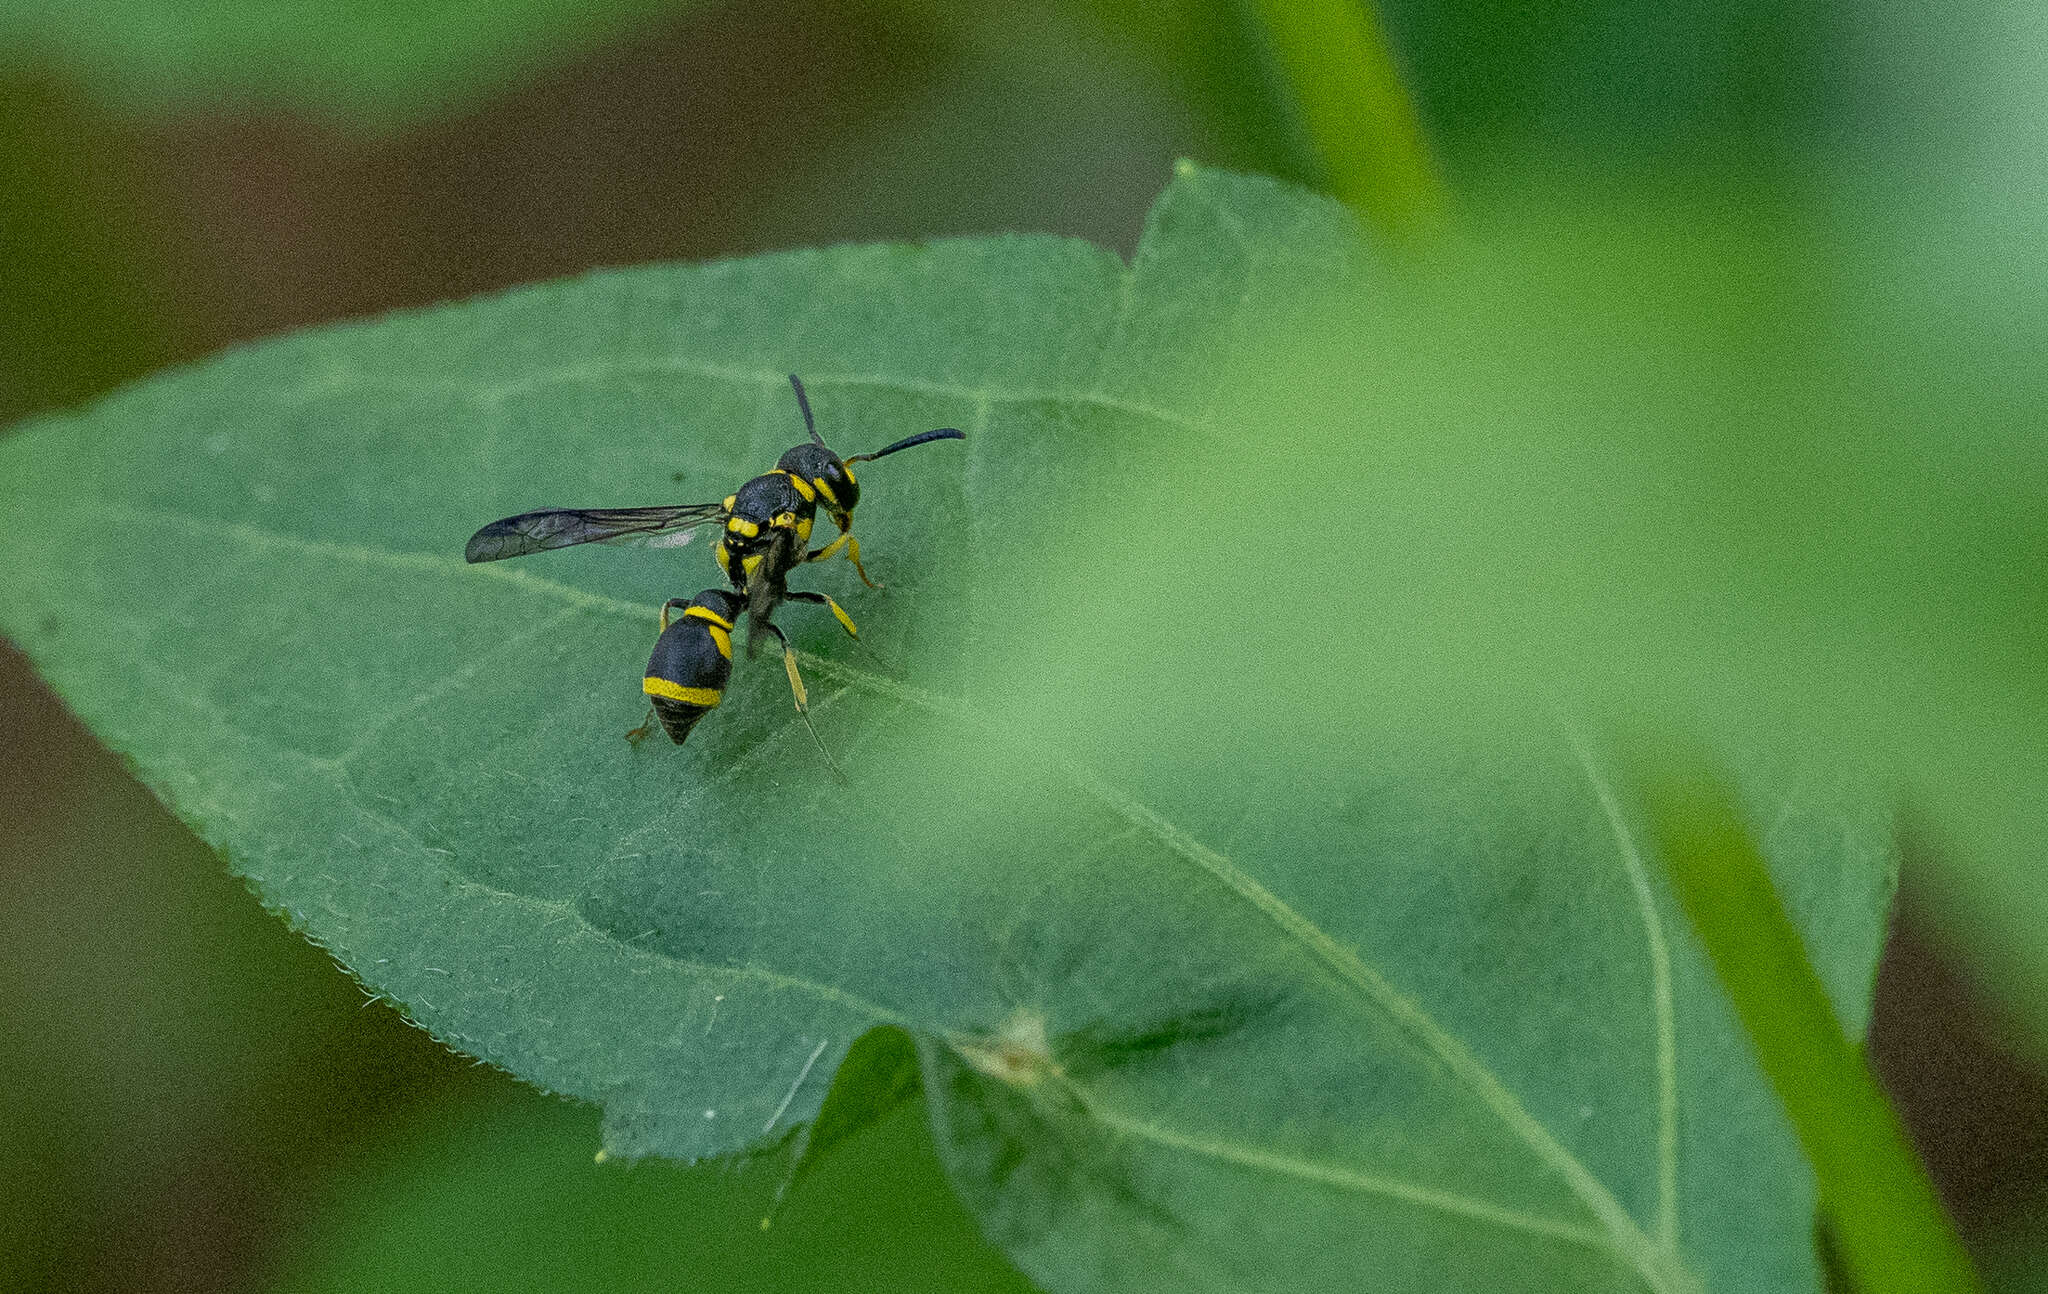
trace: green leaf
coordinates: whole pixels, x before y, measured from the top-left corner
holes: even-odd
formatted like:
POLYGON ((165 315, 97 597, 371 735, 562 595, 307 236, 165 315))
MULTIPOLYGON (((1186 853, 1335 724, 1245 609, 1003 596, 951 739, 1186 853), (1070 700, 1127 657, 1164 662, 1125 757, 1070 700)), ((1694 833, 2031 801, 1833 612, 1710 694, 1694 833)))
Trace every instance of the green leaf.
POLYGON ((637 22, 680 7, 680 0, 412 0, 292 0, 276 3, 224 0, 0 0, 0 43, 9 61, 49 60, 72 69, 109 101, 137 110, 235 100, 291 105, 320 116, 384 127, 447 108, 508 83, 525 70, 612 38, 637 22))
POLYGON ((840 1063, 831 1086, 816 1116, 798 1132, 795 1160, 777 1198, 818 1169, 833 1149, 882 1121, 921 1092, 920 1063, 914 1039, 895 1026, 883 1026, 869 1031, 854 1042, 840 1063))
POLYGON ((505 1092, 482 1106, 396 1124, 398 1134, 335 1180, 325 1207, 283 1247, 283 1271, 267 1288, 280 1294, 377 1290, 395 1294, 452 1294, 456 1291, 628 1292, 714 1289, 730 1294, 785 1294, 865 1288, 910 1291, 1028 1291, 1031 1287, 982 1240, 949 1188, 912 1110, 839 1154, 765 1235, 759 1223, 776 1186, 776 1165, 593 1164, 597 1113, 531 1094, 505 1092))
POLYGON ((1800 1139, 1815 1173, 1822 1218, 1835 1255, 1856 1289, 1871 1294, 1975 1293, 1983 1288, 1899 1122, 1857 1046, 1844 1035, 1761 858, 1715 769, 1679 754, 1660 751, 1638 757, 1652 836, 1667 864, 1667 875, 1800 1139))
MULTIPOLYGON (((1399 482, 1431 446, 1386 443, 1370 403, 1317 403, 1363 379, 1402 400, 1400 350, 1356 326, 1360 310, 1396 309, 1346 214, 1298 189, 1187 168, 1156 206, 1134 265, 1074 241, 1022 237, 863 247, 601 275, 238 350, 0 443, 0 620, 79 713, 289 919, 448 1043, 547 1087, 603 1103, 609 1152, 691 1158, 765 1147, 818 1116, 837 1067, 877 1027, 914 1039, 942 1161, 992 1237, 1048 1288, 1434 1289, 1813 1290, 1812 1187, 1792 1136, 1590 744, 1501 707, 1421 723, 1385 604, 1451 550, 1346 548, 1382 476, 1399 482), (682 748, 624 743, 659 601, 713 582, 706 557, 593 548, 466 568, 460 549, 479 522, 523 509, 719 498, 801 436, 784 374, 803 373, 825 437, 844 452, 944 424, 968 435, 864 468, 859 531, 879 594, 834 562, 807 576, 861 620, 864 647, 800 605, 780 617, 804 650, 819 731, 852 778, 838 786, 795 721, 773 655, 740 659, 725 703, 682 748)), ((1891 883, 1888 823, 1852 778, 1768 745, 1740 755, 1767 852, 1837 1010, 1860 1033, 1891 883)), ((893 1103, 901 1036, 880 1033, 820 1136, 842 1136, 893 1103)))

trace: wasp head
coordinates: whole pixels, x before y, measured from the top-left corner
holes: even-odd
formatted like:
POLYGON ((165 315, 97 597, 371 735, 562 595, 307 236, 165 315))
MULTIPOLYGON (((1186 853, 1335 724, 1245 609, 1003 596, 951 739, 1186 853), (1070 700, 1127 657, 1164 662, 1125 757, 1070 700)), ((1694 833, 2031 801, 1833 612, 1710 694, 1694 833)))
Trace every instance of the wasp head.
POLYGON ((843 460, 824 445, 815 442, 796 446, 784 453, 775 466, 778 470, 786 472, 816 493, 818 502, 842 531, 849 528, 853 510, 859 500, 859 487, 852 471, 843 460))

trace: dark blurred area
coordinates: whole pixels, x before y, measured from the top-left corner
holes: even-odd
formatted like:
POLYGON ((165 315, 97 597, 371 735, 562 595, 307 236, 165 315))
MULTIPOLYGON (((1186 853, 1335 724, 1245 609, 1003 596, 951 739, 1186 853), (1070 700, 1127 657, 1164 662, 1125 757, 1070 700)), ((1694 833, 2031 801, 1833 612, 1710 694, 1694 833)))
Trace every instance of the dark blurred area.
MULTIPOLYGON (((1021 230, 1077 235, 1128 253, 1176 155, 1313 181, 1315 173, 1241 7, 1229 0, 1126 7, 1102 0, 1036 9, 780 1, 692 6, 396 130, 371 131, 290 103, 202 99, 151 113, 110 109, 58 56, 0 67, 0 425, 71 406, 156 369, 272 333, 614 265, 743 255, 786 246, 1021 230)), ((460 1168, 463 1145, 514 1162, 535 1143, 503 1128, 547 1128, 545 1147, 595 1145, 595 1123, 447 1052, 364 995, 321 953, 273 918, 82 730, 9 648, 0 652, 0 987, 8 1006, 0 1148, 0 1280, 8 1289, 138 1291, 323 1288, 322 1254, 348 1272, 351 1237, 384 1226, 350 1198, 406 1179, 444 1191, 442 1227, 417 1238, 450 1265, 416 1288, 518 1287, 522 1276, 444 1245, 501 1187, 460 1168)), ((1935 89, 1895 77, 1902 19, 1882 4, 1853 15, 1825 5, 1400 3, 1384 14, 1453 184, 1507 163, 1810 174, 1907 136, 1935 89)), ((635 1168, 623 1217, 654 1247, 644 1268, 599 1272, 611 1289, 659 1287, 672 1261, 716 1288, 857 1288, 833 1238, 861 1234, 869 1284, 894 1288, 1023 1287, 958 1208, 913 1123, 865 1145, 766 1234, 756 1224, 775 1183, 769 1170, 635 1168)), ((1909 887, 1880 976, 1870 1054, 1973 1247, 2011 1248, 2041 1214, 2048 1177, 2048 1080, 2008 1042, 2009 1027, 1933 932, 1909 887)))

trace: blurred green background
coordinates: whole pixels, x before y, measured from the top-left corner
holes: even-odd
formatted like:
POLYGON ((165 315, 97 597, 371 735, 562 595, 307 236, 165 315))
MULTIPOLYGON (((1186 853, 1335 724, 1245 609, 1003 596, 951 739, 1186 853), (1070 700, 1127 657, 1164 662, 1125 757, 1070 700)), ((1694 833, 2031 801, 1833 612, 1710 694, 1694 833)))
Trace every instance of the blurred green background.
MULTIPOLYGON (((1021 13, 996 3, 633 3, 562 26, 576 6, 481 0, 407 6, 303 0, 262 23, 228 0, 188 6, 0 3, 0 425, 78 403, 134 377, 250 337, 610 265, 729 256, 800 244, 1020 230, 1073 233, 1128 253, 1176 155, 1314 182, 1320 173, 1247 8, 1233 0, 1071 0, 1021 13)), ((442 1051, 274 920, 65 714, 12 649, 0 649, 0 990, 8 1022, 0 1049, 0 1281, 20 1290, 1024 1288, 949 1194, 914 1113, 851 1146, 762 1230, 781 1166, 592 1166, 597 1119, 442 1051)), ((1452 191, 1511 195, 1532 175, 1683 194, 1705 211, 1797 202, 1904 249, 1893 263, 1966 311, 1956 381, 1992 404, 2042 361, 1996 325, 2048 263, 2048 18, 2021 3, 1925 12, 1903 3, 1395 0, 1381 12, 1452 191)), ((1870 1053, 1971 1246, 2019 1289, 2048 1266, 2048 1077, 2013 1029, 1995 964, 1972 960, 1912 866, 1880 980, 1870 1053)))

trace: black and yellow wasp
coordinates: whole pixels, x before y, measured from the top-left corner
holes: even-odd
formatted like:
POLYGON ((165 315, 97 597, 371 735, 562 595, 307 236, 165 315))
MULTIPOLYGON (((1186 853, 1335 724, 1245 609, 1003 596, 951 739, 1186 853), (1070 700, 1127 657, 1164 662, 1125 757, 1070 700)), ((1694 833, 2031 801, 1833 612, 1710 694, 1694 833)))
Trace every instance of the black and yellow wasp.
POLYGON ((646 735, 656 717, 674 742, 681 744, 698 721, 719 703, 730 672, 731 636, 741 615, 748 619, 750 656, 760 630, 777 638, 797 709, 809 724, 807 696, 791 645, 771 616, 785 600, 826 605, 849 635, 859 637, 855 623, 835 600, 822 593, 788 589, 786 579, 797 566, 844 554, 867 586, 876 587, 861 564, 859 543, 851 534, 852 514, 861 494, 851 464, 880 458, 930 441, 965 438, 958 429, 943 428, 912 435, 876 451, 841 458, 818 435, 803 384, 793 373, 789 376, 810 440, 786 451, 771 470, 750 480, 721 502, 612 509, 546 509, 504 518, 483 526, 468 541, 464 556, 474 564, 591 542, 632 542, 667 547, 689 543, 703 526, 722 523, 714 557, 733 590, 709 588, 688 601, 671 598, 660 610, 660 632, 642 684, 653 710, 648 721, 627 735, 636 742, 646 735), (827 545, 807 548, 820 505, 841 533, 827 545))

